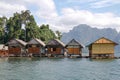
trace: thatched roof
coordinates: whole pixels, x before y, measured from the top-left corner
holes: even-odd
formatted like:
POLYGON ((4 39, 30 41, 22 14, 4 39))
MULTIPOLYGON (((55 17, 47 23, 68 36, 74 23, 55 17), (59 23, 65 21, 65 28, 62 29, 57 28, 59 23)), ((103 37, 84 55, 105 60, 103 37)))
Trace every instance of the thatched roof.
POLYGON ((14 39, 10 40, 8 43, 7 41, 7 45, 17 44, 21 44, 22 46, 26 46, 27 43, 22 40, 18 39, 14 39))
POLYGON ((24 46, 28 45, 27 44, 25 41, 18 39, 15 40, 17 41, 24 46))
POLYGON ((54 40, 50 40, 47 44, 47 46, 60 46, 65 47, 65 44, 59 40, 57 39, 52 39, 54 40))
POLYGON ((31 40, 26 44, 39 44, 43 46, 45 46, 45 43, 39 39, 35 38, 31 40))
POLYGON ((79 47, 83 48, 82 44, 81 44, 77 41, 74 39, 73 39, 65 45, 67 46, 65 47, 70 46, 81 46, 79 47))

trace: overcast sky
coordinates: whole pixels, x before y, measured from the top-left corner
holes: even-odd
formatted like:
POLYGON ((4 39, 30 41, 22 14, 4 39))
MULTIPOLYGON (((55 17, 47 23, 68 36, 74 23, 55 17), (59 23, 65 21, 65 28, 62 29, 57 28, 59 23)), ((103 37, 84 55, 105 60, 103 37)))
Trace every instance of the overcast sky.
POLYGON ((0 16, 6 16, 8 17, 13 16, 13 13, 18 12, 19 12, 22 10, 30 10, 31 12, 31 14, 33 14, 38 25, 44 24, 50 24, 50 28, 51 28, 54 30, 59 30, 63 32, 66 32, 70 30, 75 26, 79 25, 80 24, 87 24, 93 27, 104 28, 105 28, 109 27, 114 28, 118 31, 120 31, 120 0, 0 0, 0 16))

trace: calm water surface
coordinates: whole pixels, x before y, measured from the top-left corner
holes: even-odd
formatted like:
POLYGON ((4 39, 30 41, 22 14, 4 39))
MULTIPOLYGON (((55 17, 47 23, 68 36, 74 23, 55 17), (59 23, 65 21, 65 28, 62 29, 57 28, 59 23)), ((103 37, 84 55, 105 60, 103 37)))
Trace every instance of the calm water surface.
POLYGON ((104 60, 98 60, 82 59, 72 59, 64 58, 60 59, 40 58, 42 59, 38 58, 0 58, 0 80, 120 80, 120 59, 104 60))

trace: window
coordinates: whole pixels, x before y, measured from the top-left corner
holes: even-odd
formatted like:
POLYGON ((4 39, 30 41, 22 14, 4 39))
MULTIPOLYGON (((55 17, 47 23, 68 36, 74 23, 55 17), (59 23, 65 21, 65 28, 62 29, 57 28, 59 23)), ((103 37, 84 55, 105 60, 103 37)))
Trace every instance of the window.
POLYGON ((53 48, 53 51, 56 51, 56 48, 53 48))
POLYGON ((51 51, 56 51, 56 48, 51 48, 51 51))
POLYGON ((32 45, 32 47, 36 47, 36 45, 32 45))
POLYGON ((11 48, 16 48, 16 46, 11 46, 11 48))

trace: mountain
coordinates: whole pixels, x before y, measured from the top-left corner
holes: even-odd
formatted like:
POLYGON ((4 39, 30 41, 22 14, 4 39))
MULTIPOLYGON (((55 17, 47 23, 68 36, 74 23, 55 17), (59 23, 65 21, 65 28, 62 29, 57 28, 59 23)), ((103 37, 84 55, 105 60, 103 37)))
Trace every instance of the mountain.
MULTIPOLYGON (((71 30, 67 33, 63 33, 63 35, 61 39, 61 41, 62 41, 66 44, 72 39, 74 38, 75 39, 85 46, 91 43, 92 42, 93 42, 99 38, 104 37, 105 37, 114 41, 118 43, 118 44, 120 44, 120 33, 118 33, 115 29, 109 28, 100 29, 96 28, 92 28, 91 26, 85 24, 81 24, 77 26, 76 26, 71 30)), ((116 53, 117 52, 120 52, 120 45, 119 45, 115 48, 116 53)))

